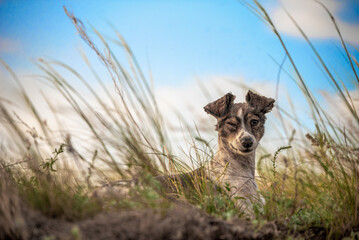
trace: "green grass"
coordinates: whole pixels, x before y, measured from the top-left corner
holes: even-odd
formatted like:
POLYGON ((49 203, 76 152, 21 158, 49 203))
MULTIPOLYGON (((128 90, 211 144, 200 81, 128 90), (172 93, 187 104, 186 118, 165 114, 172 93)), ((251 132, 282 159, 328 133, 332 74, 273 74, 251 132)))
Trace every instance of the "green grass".
MULTIPOLYGON (((133 209, 146 208, 163 209, 170 208, 173 204, 153 176, 186 172, 205 164, 212 159, 215 151, 206 140, 201 137, 196 129, 188 128, 192 149, 181 158, 173 153, 164 118, 158 107, 153 91, 130 48, 122 36, 115 30, 117 38, 108 43, 96 29, 92 29, 101 44, 102 52, 96 46, 79 20, 65 9, 81 37, 99 58, 100 64, 105 67, 116 91, 115 96, 96 71, 96 63, 90 63, 84 54, 84 61, 97 81, 99 89, 90 85, 76 70, 61 62, 40 60, 37 64, 44 74, 38 78, 47 81, 62 97, 62 101, 68 105, 87 128, 87 135, 94 144, 80 148, 70 140, 77 135, 64 129, 60 123, 55 131, 46 124, 41 111, 33 102, 18 77, 5 62, 1 62, 16 84, 27 108, 37 122, 36 134, 28 129, 24 121, 20 121, 4 103, 0 101, 0 114, 3 126, 11 137, 10 142, 16 149, 0 155, 0 230, 11 236, 26 236, 21 224, 14 224, 21 216, 20 206, 26 205, 52 217, 64 217, 70 220, 82 219, 108 209, 133 209), (96 184, 121 179, 139 178, 140 184, 131 190, 127 199, 110 199, 102 203, 91 198, 90 194, 96 184), (86 87, 88 92, 85 96, 78 91, 72 80, 63 77, 65 70, 86 87), (119 62, 118 47, 129 60, 125 63, 119 62), (96 109, 87 100, 92 99, 96 104, 96 109), (106 100, 100 93, 105 92, 106 100)), ((296 25, 311 48, 322 68, 335 87, 336 94, 350 114, 352 132, 342 128, 320 104, 305 82, 290 52, 267 12, 256 0, 244 2, 274 33, 286 53, 298 84, 298 90, 303 92, 304 98, 310 108, 316 131, 306 134, 305 129, 295 129, 288 139, 288 147, 280 147, 276 152, 257 156, 258 186, 265 200, 264 204, 254 204, 255 224, 272 221, 279 226, 285 226, 288 236, 297 236, 309 229, 320 228, 325 230, 328 238, 356 237, 354 229, 359 227, 358 204, 359 178, 358 168, 359 158, 359 121, 352 95, 357 89, 349 91, 344 84, 347 80, 336 78, 304 32, 296 25), (294 135, 302 133, 301 140, 294 140, 294 135)), ((203 177, 194 176, 190 180, 194 187, 190 193, 183 190, 179 184, 173 183, 178 192, 173 198, 197 206, 210 214, 225 219, 244 217, 242 209, 235 206, 235 201, 229 198, 230 188, 213 190, 213 186, 203 177)), ((357 61, 349 51, 337 27, 341 42, 352 71, 346 76, 352 76, 354 81, 359 82, 356 72, 359 66, 357 61)), ((44 96, 56 120, 63 113, 54 107, 51 98, 44 96)), ((288 111, 282 109, 280 115, 288 115, 288 111)), ((286 128, 278 121, 278 129, 286 128)))

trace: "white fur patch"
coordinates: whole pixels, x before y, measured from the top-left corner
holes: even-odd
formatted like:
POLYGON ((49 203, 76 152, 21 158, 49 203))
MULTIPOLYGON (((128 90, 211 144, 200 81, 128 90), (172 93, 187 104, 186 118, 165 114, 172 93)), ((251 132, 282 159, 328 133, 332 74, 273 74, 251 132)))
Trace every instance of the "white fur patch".
POLYGON ((243 110, 244 109, 240 108, 237 113, 237 115, 241 120, 242 122, 243 118, 243 113, 244 115, 243 110))
POLYGON ((240 108, 237 113, 237 115, 240 119, 241 123, 240 127, 241 129, 239 132, 238 136, 244 137, 249 136, 253 138, 254 139, 255 139, 253 135, 249 132, 244 123, 244 113, 243 108, 240 108))

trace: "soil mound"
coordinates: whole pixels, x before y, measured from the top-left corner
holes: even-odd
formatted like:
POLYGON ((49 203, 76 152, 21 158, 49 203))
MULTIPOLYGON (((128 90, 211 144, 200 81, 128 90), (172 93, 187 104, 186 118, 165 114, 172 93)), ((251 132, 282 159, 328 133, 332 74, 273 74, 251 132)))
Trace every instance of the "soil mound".
POLYGON ((145 239, 171 239, 175 240, 186 239, 274 239, 277 235, 277 231, 274 224, 268 223, 256 230, 251 223, 245 220, 224 221, 208 215, 195 208, 175 208, 164 211, 154 210, 131 210, 108 213, 102 213, 87 219, 75 222, 70 222, 63 219, 55 219, 46 217, 38 213, 30 213, 27 220, 28 232, 29 239, 42 239, 46 237, 54 239, 134 239, 138 240, 145 239))

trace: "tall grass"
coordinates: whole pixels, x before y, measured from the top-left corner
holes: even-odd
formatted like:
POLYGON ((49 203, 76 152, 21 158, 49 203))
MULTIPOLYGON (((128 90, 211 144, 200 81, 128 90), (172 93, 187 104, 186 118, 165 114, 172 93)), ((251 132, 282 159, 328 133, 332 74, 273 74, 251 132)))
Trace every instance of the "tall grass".
MULTIPOLYGON (((13 114, 9 106, 0 100, 0 112, 3 126, 11 137, 9 143, 17 148, 15 152, 3 153, 0 157, 1 162, 0 205, 0 230, 9 236, 26 237, 24 225, 25 214, 20 210, 29 205, 47 215, 54 217, 62 216, 72 220, 87 217, 108 208, 167 208, 172 204, 153 176, 186 172, 198 167, 206 168, 206 163, 212 159, 215 151, 196 129, 189 129, 192 148, 181 158, 175 156, 164 117, 159 108, 154 92, 128 44, 114 28, 117 38, 108 43, 98 30, 92 27, 101 48, 90 38, 82 22, 65 8, 65 12, 73 23, 82 39, 97 56, 112 82, 116 95, 108 86, 84 53, 83 58, 100 89, 95 88, 75 69, 61 62, 40 59, 36 64, 43 73, 38 78, 47 82, 60 95, 63 102, 72 108, 77 120, 86 125, 87 141, 81 145, 75 134, 64 129, 59 119, 58 133, 46 123, 42 112, 34 103, 20 80, 6 63, 1 63, 16 83, 27 108, 37 122, 38 129, 34 131, 28 128, 25 121, 13 114), (137 178, 141 184, 130 191, 128 199, 111 199, 106 202, 99 202, 89 197, 89 193, 100 183, 129 178, 137 178), (89 93, 85 96, 77 89, 74 79, 82 83, 89 93), (123 64, 114 49, 121 49, 128 61, 123 64), (63 72, 71 73, 72 78, 65 78, 63 72), (20 218, 23 224, 15 224, 20 218)), ((266 201, 263 205, 255 204, 256 222, 273 221, 290 236, 316 229, 325 232, 326 237, 339 238, 348 234, 359 226, 358 205, 358 155, 359 120, 352 92, 357 90, 348 90, 343 79, 337 79, 320 55, 311 41, 291 17, 317 58, 325 72, 334 85, 338 97, 350 114, 353 124, 350 132, 341 127, 321 105, 306 83, 282 37, 264 7, 255 0, 246 2, 247 6, 274 32, 288 57, 298 85, 311 109, 316 131, 310 133, 300 141, 294 139, 294 135, 304 129, 298 129, 287 139, 288 147, 279 148, 276 153, 258 156, 257 166, 259 187, 266 201)), ((174 180, 173 186, 177 191, 175 198, 198 206, 209 213, 227 219, 244 215, 229 196, 227 187, 216 192, 204 176, 192 176, 189 180, 193 186, 193 191, 187 192, 174 180)), ((357 81, 358 61, 349 52, 333 17, 328 10, 340 38, 354 77, 357 81)), ((62 113, 56 108, 52 99, 43 95, 56 120, 62 113)), ((284 109, 279 112, 284 115, 290 115, 284 109)), ((286 128, 283 124, 277 128, 286 128)))
POLYGON ((359 118, 357 112, 358 107, 353 100, 352 94, 358 91, 356 84, 355 89, 349 90, 345 84, 352 80, 359 82, 357 72, 359 65, 354 57, 355 53, 350 54, 333 15, 322 3, 318 2, 327 12, 337 32, 351 70, 351 72, 346 75, 354 79, 340 79, 333 74, 326 62, 318 52, 315 46, 293 17, 287 12, 288 17, 294 24, 313 52, 325 74, 333 84, 336 93, 335 96, 344 108, 351 114, 347 121, 350 125, 351 131, 347 131, 344 127, 339 125, 328 110, 324 109, 311 91, 299 70, 286 44, 267 11, 257 0, 245 2, 249 9, 253 11, 273 32, 279 41, 289 61, 298 85, 312 111, 312 118, 316 128, 316 132, 307 134, 306 137, 311 146, 306 145, 302 148, 297 148, 288 156, 283 158, 285 168, 277 176, 262 172, 271 183, 269 189, 264 192, 268 201, 265 206, 264 217, 269 220, 279 220, 286 224, 290 224, 295 228, 322 227, 326 229, 328 236, 336 238, 349 233, 359 224, 358 211, 358 164, 359 160, 358 143, 359 118))

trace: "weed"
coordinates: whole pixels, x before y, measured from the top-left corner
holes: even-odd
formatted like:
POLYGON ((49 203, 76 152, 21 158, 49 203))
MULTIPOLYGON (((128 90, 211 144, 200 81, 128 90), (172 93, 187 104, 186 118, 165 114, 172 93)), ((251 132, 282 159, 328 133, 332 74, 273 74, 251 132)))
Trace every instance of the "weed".
POLYGON ((273 169, 272 168, 273 174, 274 179, 276 175, 276 160, 280 152, 286 149, 290 149, 292 147, 290 146, 283 146, 278 149, 277 150, 274 154, 272 161, 272 165, 273 169))
POLYGON ((64 149, 62 149, 66 146, 65 144, 61 144, 58 150, 56 147, 53 153, 54 155, 55 156, 48 158, 50 159, 46 159, 47 161, 42 164, 43 169, 50 171, 56 172, 56 171, 53 167, 54 163, 58 160, 58 156, 62 153, 63 153, 64 149))

